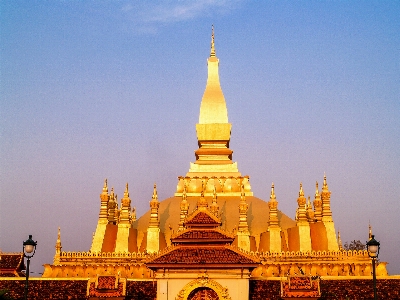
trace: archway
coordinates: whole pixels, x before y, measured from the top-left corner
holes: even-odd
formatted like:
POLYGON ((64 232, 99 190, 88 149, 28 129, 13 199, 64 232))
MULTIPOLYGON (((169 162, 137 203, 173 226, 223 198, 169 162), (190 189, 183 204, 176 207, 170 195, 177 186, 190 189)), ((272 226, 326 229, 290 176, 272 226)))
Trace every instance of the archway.
POLYGON ((176 300, 232 300, 228 293, 228 289, 224 287, 216 281, 208 278, 208 274, 202 274, 198 279, 190 282, 184 286, 175 299, 176 300))
POLYGON ((190 300, 219 300, 219 296, 218 295, 213 289, 206 287, 201 287, 193 290, 189 295, 187 299, 190 300))

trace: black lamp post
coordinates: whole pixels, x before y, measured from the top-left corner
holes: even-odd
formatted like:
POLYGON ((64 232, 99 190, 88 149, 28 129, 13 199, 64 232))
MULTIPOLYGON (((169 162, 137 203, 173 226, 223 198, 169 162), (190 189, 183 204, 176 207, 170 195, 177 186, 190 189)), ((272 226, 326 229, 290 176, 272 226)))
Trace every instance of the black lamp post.
POLYGON ((372 259, 373 277, 373 278, 374 300, 375 300, 379 299, 377 297, 376 278, 376 273, 375 266, 377 257, 378 258, 380 247, 380 243, 374 239, 374 235, 372 235, 372 238, 366 244, 369 257, 373 258, 372 259))
POLYGON ((28 288, 29 272, 30 258, 32 258, 35 253, 37 242, 33 241, 32 239, 32 235, 29 235, 29 236, 28 240, 24 241, 23 244, 23 256, 27 258, 26 277, 25 287, 24 294, 24 299, 27 300, 28 288))

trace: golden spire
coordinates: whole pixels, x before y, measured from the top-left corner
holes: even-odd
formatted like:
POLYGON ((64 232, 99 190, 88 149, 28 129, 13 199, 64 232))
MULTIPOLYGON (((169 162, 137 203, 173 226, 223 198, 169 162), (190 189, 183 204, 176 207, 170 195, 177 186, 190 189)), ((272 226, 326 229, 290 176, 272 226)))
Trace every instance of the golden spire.
POLYGON ((62 247, 61 242, 60 227, 58 227, 58 232, 57 239, 55 247, 56 251, 54 258, 54 265, 60 265, 60 260, 62 247))
POLYGON ((102 193, 104 194, 108 194, 108 192, 107 179, 105 179, 103 188, 102 193))
POLYGON ((274 183, 272 183, 270 197, 270 201, 268 202, 269 210, 269 228, 275 227, 279 227, 278 213, 277 208, 278 204, 274 190, 274 183))
POLYGON ((204 188, 205 190, 204 182, 202 182, 201 196, 200 197, 197 203, 197 209, 203 210, 207 208, 208 208, 208 203, 204 196, 204 188))
POLYGON ((217 203, 217 195, 215 186, 214 185, 213 194, 213 198, 212 203, 210 207, 210 211, 216 216, 218 216, 219 207, 217 203))
POLYGON ((62 248, 61 241, 60 226, 59 228, 58 226, 58 233, 57 237, 56 246, 55 245, 56 251, 62 252, 61 251, 62 248))
POLYGON ((322 203, 321 198, 318 187, 318 182, 316 182, 316 188, 314 202, 313 201, 314 207, 314 213, 315 219, 318 223, 319 222, 322 220, 322 203))
POLYGON ((304 197, 304 190, 303 192, 302 181, 300 184, 299 197, 304 197))
POLYGON ((180 215, 180 219, 178 231, 184 230, 184 222, 189 210, 189 205, 187 201, 186 184, 184 186, 184 190, 182 196, 182 200, 180 206, 180 211, 181 209, 180 215))
POLYGON ((324 178, 323 185, 321 193, 322 207, 322 220, 324 221, 328 221, 328 222, 332 221, 332 214, 330 206, 330 197, 331 193, 329 190, 326 178, 326 174, 324 172, 324 178))
POLYGON ((127 182, 126 184, 126 188, 124 192, 124 197, 128 198, 129 197, 128 184, 127 182))
POLYGON ((306 198, 304 197, 304 193, 302 185, 302 183, 300 183, 300 185, 299 196, 297 200, 298 204, 298 208, 297 219, 298 222, 303 222, 307 221, 306 210, 306 198))
POLYGON ((307 209, 307 213, 306 211, 307 218, 309 222, 314 222, 314 215, 315 215, 313 210, 312 209, 311 201, 310 200, 310 196, 308 196, 307 209))
POLYGON ((211 42, 211 46, 210 57, 216 57, 215 47, 214 34, 214 27, 212 24, 212 29, 211 42))
POLYGON ((341 241, 340 231, 338 231, 338 242, 339 250, 343 250, 342 239, 341 241))
POLYGON ((199 120, 199 124, 213 124, 228 123, 228 117, 226 104, 224 96, 220 85, 219 74, 219 61, 215 53, 214 33, 214 29, 212 26, 211 49, 210 56, 208 59, 208 76, 206 88, 201 102, 199 120))
POLYGON ((153 194, 152 199, 150 202, 150 206, 151 210, 150 215, 150 219, 149 228, 158 228, 159 226, 159 218, 158 211, 160 203, 158 201, 157 191, 156 184, 154 184, 153 194))
POLYGON ((241 197, 239 205, 239 222, 238 231, 241 232, 248 232, 247 213, 248 209, 248 205, 246 202, 244 188, 243 183, 241 186, 241 197))
POLYGON ((136 221, 137 220, 136 215, 136 208, 134 207, 132 208, 131 217, 131 221, 132 223, 136 221))
POLYGON ((108 204, 110 197, 108 193, 107 179, 105 179, 104 184, 102 191, 102 192, 100 195, 101 204, 100 206, 99 221, 102 223, 107 224, 108 222, 108 204))
POLYGON ((124 192, 124 196, 121 200, 121 209, 119 218, 121 224, 129 224, 132 222, 131 215, 131 200, 129 197, 128 182, 126 185, 126 188, 124 192))
POLYGON ((154 200, 158 201, 157 189, 156 184, 155 182, 154 185, 153 191, 152 200, 154 200))
POLYGON ((117 203, 116 196, 114 193, 114 188, 112 187, 107 207, 108 211, 108 222, 114 224, 116 223, 116 215, 115 211, 117 207, 117 203))

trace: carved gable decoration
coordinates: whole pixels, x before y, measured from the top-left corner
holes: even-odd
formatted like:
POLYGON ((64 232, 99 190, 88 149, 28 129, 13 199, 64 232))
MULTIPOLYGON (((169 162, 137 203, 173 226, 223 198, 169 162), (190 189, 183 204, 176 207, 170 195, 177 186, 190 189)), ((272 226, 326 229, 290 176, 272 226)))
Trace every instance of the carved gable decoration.
POLYGON ((218 230, 211 229, 213 230, 206 229, 198 230, 193 229, 191 230, 186 230, 182 232, 178 232, 176 236, 171 239, 173 243, 194 242, 192 241, 201 242, 207 242, 205 241, 211 242, 228 243, 232 243, 235 238, 228 233, 218 230))
POLYGON ((216 227, 221 225, 221 223, 219 219, 208 211, 195 211, 192 215, 188 217, 185 223, 185 226, 189 227, 204 226, 216 227))
POLYGON ((319 280, 314 280, 309 276, 293 276, 295 277, 290 277, 286 280, 281 282, 281 297, 284 299, 300 298, 305 299, 317 299, 321 297, 319 282, 319 280))
POLYGON ((252 256, 241 252, 241 251, 230 246, 178 246, 174 247, 171 247, 171 250, 158 256, 146 263, 149 268, 180 268, 184 267, 189 268, 205 268, 203 267, 212 268, 235 268, 239 267, 254 268, 258 266, 259 260, 252 256))
POLYGON ((87 296, 91 299, 113 298, 114 299, 123 299, 126 294, 126 279, 122 279, 117 276, 97 276, 97 278, 93 279, 88 282, 87 296))

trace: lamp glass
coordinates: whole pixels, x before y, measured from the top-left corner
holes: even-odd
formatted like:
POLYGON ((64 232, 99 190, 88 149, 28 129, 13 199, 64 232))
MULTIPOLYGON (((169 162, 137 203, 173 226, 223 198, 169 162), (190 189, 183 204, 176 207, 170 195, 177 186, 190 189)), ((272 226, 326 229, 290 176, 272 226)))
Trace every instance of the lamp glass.
POLYGON ((376 254, 378 250, 378 246, 376 245, 370 245, 368 248, 369 252, 373 254, 376 254))
POLYGON ((30 245, 29 244, 25 245, 25 252, 28 253, 32 253, 34 250, 34 245, 30 245))

